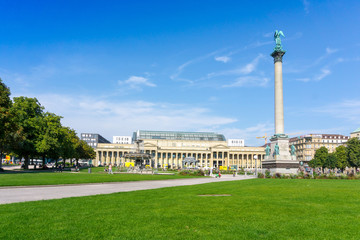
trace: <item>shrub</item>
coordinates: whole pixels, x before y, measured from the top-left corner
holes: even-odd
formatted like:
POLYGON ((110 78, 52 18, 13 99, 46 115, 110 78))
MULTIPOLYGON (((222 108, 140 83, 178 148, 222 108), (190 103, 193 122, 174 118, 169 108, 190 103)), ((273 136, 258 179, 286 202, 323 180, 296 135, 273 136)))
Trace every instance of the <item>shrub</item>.
POLYGON ((334 173, 330 173, 328 177, 330 179, 338 179, 338 178, 334 173))
POLYGON ((355 175, 352 171, 348 176, 348 179, 354 180, 355 179, 355 175))
POLYGON ((267 178, 271 178, 271 174, 269 170, 266 170, 265 173, 265 177, 267 178))
POLYGON ((275 178, 281 178, 282 175, 280 173, 276 173, 275 176, 275 178))
POLYGON ((297 177, 297 175, 295 174, 290 174, 289 178, 290 177, 292 179, 296 179, 297 177))
POLYGON ((263 173, 259 172, 258 173, 257 177, 260 178, 264 178, 265 176, 263 173))
POLYGON ((340 177, 340 179, 347 179, 349 177, 347 175, 343 174, 341 174, 340 177))
POLYGON ((179 172, 179 175, 185 176, 186 175, 190 175, 190 171, 188 170, 183 170, 179 172))
POLYGON ((193 171, 189 170, 183 170, 179 172, 179 175, 186 176, 204 176, 205 174, 206 173, 202 170, 197 170, 193 171))

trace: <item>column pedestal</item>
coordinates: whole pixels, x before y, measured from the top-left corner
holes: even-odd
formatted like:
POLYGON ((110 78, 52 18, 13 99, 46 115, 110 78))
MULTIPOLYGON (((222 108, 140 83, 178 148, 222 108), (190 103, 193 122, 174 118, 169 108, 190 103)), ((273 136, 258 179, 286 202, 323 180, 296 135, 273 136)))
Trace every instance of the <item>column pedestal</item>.
POLYGON ((268 169, 271 173, 292 174, 296 174, 299 168, 299 163, 297 160, 295 155, 290 155, 289 139, 287 135, 283 134, 276 134, 271 139, 271 151, 269 156, 265 156, 265 158, 262 163, 263 173, 268 169), (275 150, 276 144, 279 148, 278 155, 275 150))

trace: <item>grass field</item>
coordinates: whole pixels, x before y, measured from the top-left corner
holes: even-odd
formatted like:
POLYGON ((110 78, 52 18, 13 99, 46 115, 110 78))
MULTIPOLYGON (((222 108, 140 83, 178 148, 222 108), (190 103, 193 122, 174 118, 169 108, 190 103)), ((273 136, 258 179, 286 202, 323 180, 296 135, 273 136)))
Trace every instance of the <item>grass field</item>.
POLYGON ((5 205, 0 205, 0 239, 198 239, 359 239, 360 233, 360 181, 342 180, 265 179, 254 179, 241 181, 212 183, 208 184, 141 191, 56 200, 20 203, 5 205), (203 194, 229 194, 232 196, 197 196, 203 194))
POLYGON ((189 178, 189 176, 169 175, 156 175, 142 174, 144 175, 136 174, 115 174, 111 175, 104 173, 103 168, 92 168, 93 173, 89 174, 87 173, 87 169, 82 169, 81 173, 61 172, 46 172, 39 170, 32 173, 24 173, 21 171, 17 172, 13 171, 0 174, 0 186, 18 186, 41 185, 47 185, 70 184, 91 183, 114 182, 130 181, 153 180, 175 179, 182 178, 189 178))

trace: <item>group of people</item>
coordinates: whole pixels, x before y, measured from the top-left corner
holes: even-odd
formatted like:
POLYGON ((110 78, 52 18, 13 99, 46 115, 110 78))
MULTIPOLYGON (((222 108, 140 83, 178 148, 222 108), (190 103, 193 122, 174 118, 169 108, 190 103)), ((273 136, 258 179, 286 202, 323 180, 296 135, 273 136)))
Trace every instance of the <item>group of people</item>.
POLYGON ((113 174, 112 168, 112 164, 109 164, 107 167, 106 165, 104 171, 107 172, 109 173, 107 174, 113 174))

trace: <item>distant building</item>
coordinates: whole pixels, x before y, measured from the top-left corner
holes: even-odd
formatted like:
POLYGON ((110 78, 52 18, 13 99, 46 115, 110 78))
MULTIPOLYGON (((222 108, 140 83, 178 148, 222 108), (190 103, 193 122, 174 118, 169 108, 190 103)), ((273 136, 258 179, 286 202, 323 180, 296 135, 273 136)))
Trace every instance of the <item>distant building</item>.
POLYGON ((244 139, 228 139, 227 142, 228 142, 228 146, 235 146, 244 147, 244 139))
POLYGON ((351 133, 350 134, 351 139, 352 138, 356 137, 360 139, 360 128, 357 129, 351 133))
MULTIPOLYGON (((261 167, 261 162, 265 156, 265 152, 263 147, 228 146, 227 142, 224 135, 212 132, 190 132, 168 131, 157 131, 139 130, 133 133, 133 143, 138 142, 140 151, 137 151, 137 144, 99 144, 96 150, 96 157, 95 166, 102 165, 115 164, 119 166, 125 166, 131 162, 138 166, 138 161, 128 156, 136 155, 136 153, 147 154, 151 157, 151 167, 171 168, 175 169, 185 167, 196 167, 211 168, 216 167, 222 169, 244 169, 253 170, 261 167)), ((240 141, 233 144, 241 145, 240 141)))
POLYGON ((84 140, 90 146, 94 148, 97 148, 98 143, 110 143, 110 141, 109 141, 103 137, 99 134, 93 133, 81 133, 81 140, 84 140))
POLYGON ((113 136, 113 143, 116 144, 131 144, 132 142, 132 137, 130 136, 113 136))
POLYGON ((290 145, 294 145, 296 149, 296 156, 298 161, 308 162, 313 159, 316 151, 318 149, 321 147, 326 147, 330 153, 335 151, 336 147, 345 144, 348 140, 350 136, 346 136, 338 134, 309 134, 301 136, 290 138, 290 145))

